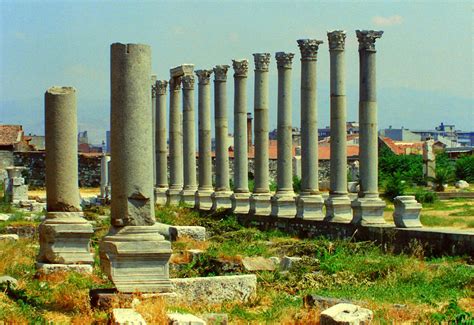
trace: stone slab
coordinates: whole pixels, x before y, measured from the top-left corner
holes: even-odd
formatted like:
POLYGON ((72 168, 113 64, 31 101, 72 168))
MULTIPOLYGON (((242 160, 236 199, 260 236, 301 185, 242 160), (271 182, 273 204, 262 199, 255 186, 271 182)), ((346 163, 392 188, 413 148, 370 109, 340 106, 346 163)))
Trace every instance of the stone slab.
POLYGON ((169 321, 169 325, 206 325, 206 322, 200 318, 194 315, 190 314, 172 313, 168 313, 167 316, 169 321))
POLYGON ((294 265, 294 263, 299 261, 303 258, 294 256, 293 257, 285 256, 281 259, 280 264, 280 270, 283 271, 289 271, 294 265))
POLYGON ((16 287, 18 283, 18 281, 14 278, 10 276, 6 275, 2 275, 4 276, 0 276, 0 287, 5 287, 9 286, 12 287, 16 287))
POLYGON ((201 316, 201 318, 205 320, 208 324, 217 325, 225 325, 229 324, 229 322, 228 315, 224 313, 209 313, 201 316))
POLYGON ((169 226, 169 237, 171 241, 175 241, 181 238, 187 237, 197 241, 205 241, 206 239, 206 231, 205 227, 199 226, 169 226))
POLYGON ((323 311, 320 316, 320 325, 365 325, 370 323, 373 317, 373 314, 371 310, 356 305, 344 303, 340 303, 323 311))
MULTIPOLYGON (((120 293, 114 288, 102 288, 100 289, 91 289, 89 292, 89 297, 90 303, 92 308, 103 310, 107 310, 111 308, 113 304, 119 302, 121 306, 126 307, 133 307, 136 303, 136 294, 132 293, 120 293)), ((143 293, 139 295, 141 300, 146 299, 158 297, 162 297, 165 301, 169 299, 171 301, 177 301, 177 295, 173 293, 143 293)))
POLYGON ((0 214, 0 222, 4 222, 9 220, 10 219, 12 215, 8 214, 0 214))
POLYGON ((189 304, 199 303, 210 304, 220 304, 225 301, 241 302, 245 302, 256 296, 257 282, 256 275, 251 275, 241 275, 221 276, 209 277, 187 278, 176 278, 170 279, 175 288, 174 291, 179 302, 189 304))
POLYGON ((117 325, 145 325, 147 324, 144 318, 139 313, 134 310, 130 308, 114 308, 112 311, 111 317, 110 324, 117 325))
POLYGON ((244 257, 242 260, 242 264, 246 271, 274 271, 275 269, 275 263, 270 259, 262 257, 244 257))
POLYGON ((19 236, 16 234, 3 234, 1 235, 0 236, 0 241, 17 241, 19 240, 19 236))
POLYGON ((68 272, 72 271, 80 273, 85 273, 89 274, 92 273, 93 269, 92 265, 86 264, 56 264, 40 263, 36 263, 36 268, 38 273, 48 274, 56 272, 68 272))

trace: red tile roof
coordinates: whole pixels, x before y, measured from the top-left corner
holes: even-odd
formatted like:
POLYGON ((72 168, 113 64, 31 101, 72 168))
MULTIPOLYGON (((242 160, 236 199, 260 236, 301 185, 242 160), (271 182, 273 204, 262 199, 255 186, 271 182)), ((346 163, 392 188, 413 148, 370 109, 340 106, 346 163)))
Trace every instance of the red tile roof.
POLYGON ((419 141, 410 142, 396 141, 395 141, 390 138, 386 137, 380 137, 380 138, 391 151, 397 155, 408 154, 422 154, 423 152, 423 142, 419 141))

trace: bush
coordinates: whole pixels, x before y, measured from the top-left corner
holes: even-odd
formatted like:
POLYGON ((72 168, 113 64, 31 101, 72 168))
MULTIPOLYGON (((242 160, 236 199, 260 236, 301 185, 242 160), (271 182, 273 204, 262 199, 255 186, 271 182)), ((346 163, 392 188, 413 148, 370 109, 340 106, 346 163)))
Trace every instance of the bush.
POLYGON ((455 175, 457 180, 464 180, 470 183, 474 182, 474 156, 465 156, 458 159, 455 164, 455 175))
POLYGON ((454 180, 454 173, 452 168, 451 167, 443 168, 438 168, 438 165, 436 169, 436 173, 435 177, 428 177, 427 179, 434 184, 435 190, 441 192, 445 191, 444 190, 444 185, 450 183, 454 180))
POLYGON ((381 147, 379 154, 379 181, 381 185, 383 185, 390 181, 396 173, 400 173, 401 178, 409 185, 416 184, 424 184, 423 169, 423 161, 421 155, 395 155, 389 148, 381 147))
POLYGON ((387 178, 386 178, 384 186, 385 190, 385 195, 388 199, 392 200, 397 196, 404 195, 408 187, 408 185, 404 178, 404 176, 400 171, 396 171, 395 173, 387 178))
POLYGON ((301 189, 301 179, 297 176, 293 176, 293 189, 295 193, 300 193, 301 189))
POLYGON ((415 196, 416 200, 420 203, 434 203, 438 198, 436 193, 432 191, 424 189, 420 189, 415 192, 415 196))

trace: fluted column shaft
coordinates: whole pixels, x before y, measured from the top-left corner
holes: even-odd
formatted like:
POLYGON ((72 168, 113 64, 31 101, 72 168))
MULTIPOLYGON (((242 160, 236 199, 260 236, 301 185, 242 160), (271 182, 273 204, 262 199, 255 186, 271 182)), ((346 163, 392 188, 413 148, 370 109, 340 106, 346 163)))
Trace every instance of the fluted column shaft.
POLYGON ((214 68, 215 79, 214 80, 214 91, 215 113, 215 127, 216 149, 216 180, 215 191, 229 191, 229 171, 228 142, 228 130, 227 109, 226 74, 229 66, 225 65, 221 65, 214 68))
POLYGON ((245 193, 249 192, 248 187, 248 155, 247 120, 247 105, 246 86, 248 66, 248 60, 233 60, 234 76, 234 193, 245 193))
POLYGON ((156 187, 163 188, 167 188, 168 186, 167 163, 168 165, 167 156, 168 152, 167 147, 166 120, 166 93, 168 82, 165 80, 157 80, 155 86, 156 95, 155 130, 155 136, 156 164, 155 162, 156 170, 156 187))
POLYGON ((199 79, 198 88, 198 111, 199 119, 198 123, 199 127, 199 190, 212 190, 212 168, 211 145, 211 123, 210 100, 210 81, 209 81, 212 70, 198 70, 196 73, 199 79))
POLYGON ((151 75, 151 96, 152 124, 152 150, 153 160, 152 158, 153 164, 153 184, 156 184, 156 84, 157 76, 155 75, 151 75))
POLYGON ((292 113, 291 94, 292 90, 291 85, 292 59, 294 55, 291 53, 277 52, 276 56, 278 71, 278 117, 277 128, 278 132, 277 136, 278 142, 277 165, 277 193, 293 193, 292 178, 292 113))
POLYGON ((254 193, 269 193, 269 94, 268 71, 270 60, 270 53, 260 53, 258 54, 254 54, 255 62, 254 102, 254 115, 255 151, 254 149, 255 157, 254 174, 255 176, 254 193))
POLYGON ((183 95, 183 147, 184 169, 184 190, 197 190, 196 177, 196 161, 195 138, 194 97, 194 75, 186 75, 182 77, 183 95))
POLYGON ((170 78, 170 119, 169 118, 170 127, 169 131, 170 135, 169 149, 170 175, 170 189, 179 190, 183 189, 183 138, 181 116, 180 106, 181 92, 180 86, 181 84, 181 77, 170 78))

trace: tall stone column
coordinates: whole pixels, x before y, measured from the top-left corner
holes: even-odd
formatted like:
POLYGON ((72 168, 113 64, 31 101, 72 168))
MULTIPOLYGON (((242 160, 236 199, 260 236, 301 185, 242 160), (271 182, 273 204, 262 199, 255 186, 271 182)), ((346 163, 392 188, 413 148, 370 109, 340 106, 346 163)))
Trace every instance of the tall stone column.
POLYGON ((319 191, 318 142, 317 107, 317 55, 319 46, 324 41, 312 39, 301 39, 297 41, 301 54, 301 84, 300 89, 301 111, 301 192, 297 200, 297 217, 306 219, 319 220, 324 220, 324 215, 322 209, 324 201, 319 191))
POLYGON ((153 157, 153 183, 156 184, 156 137, 155 139, 156 131, 156 84, 157 76, 155 75, 151 75, 151 101, 152 107, 151 105, 152 115, 152 141, 153 151, 152 149, 153 157))
POLYGON ((170 242, 164 240, 155 222, 154 204, 153 172, 152 118, 150 85, 151 49, 148 45, 115 43, 111 45, 111 122, 112 185, 111 226, 109 233, 103 239, 99 247, 100 251, 101 267, 115 285, 118 291, 127 293, 138 292, 165 292, 173 289, 169 280, 168 263, 172 252, 170 242))
POLYGON ((329 197, 326 201, 326 217, 328 221, 347 223, 352 220, 352 215, 351 202, 347 190, 347 136, 346 123, 347 119, 346 106, 345 65, 345 44, 346 32, 341 30, 336 30, 327 33, 329 46, 330 58, 330 126, 331 131, 330 144, 330 193, 329 197))
POLYGON ((165 205, 167 201, 166 193, 168 189, 168 155, 167 144, 166 121, 166 98, 168 81, 164 80, 157 80, 155 84, 156 100, 155 123, 155 155, 156 159, 155 164, 155 172, 156 176, 155 189, 155 204, 161 205, 165 205))
POLYGON ((197 189, 196 170, 195 130, 194 95, 194 87, 195 79, 193 74, 187 74, 182 77, 183 99, 183 147, 184 169, 184 185, 182 193, 182 202, 190 207, 195 207, 195 198, 197 189))
POLYGON ((46 179, 47 209, 46 218, 39 227, 40 250, 37 260, 39 269, 48 264, 63 264, 67 265, 80 264, 93 264, 93 258, 89 246, 90 238, 93 233, 92 226, 84 219, 80 204, 80 197, 78 185, 78 159, 76 90, 72 87, 52 87, 45 92, 45 133, 46 155, 46 179))
POLYGON ((198 190, 196 193, 196 207, 201 210, 210 210, 212 207, 212 201, 211 197, 213 192, 212 179, 211 133, 210 81, 210 77, 213 71, 211 70, 197 70, 195 72, 198 78, 198 110, 199 144, 199 185, 198 190))
POLYGON ((270 53, 257 53, 252 55, 254 56, 255 70, 254 93, 254 131, 255 135, 254 180, 254 189, 250 201, 250 209, 252 214, 257 215, 267 216, 271 214, 271 196, 269 186, 269 93, 269 84, 268 80, 270 59, 270 53))
POLYGON ((382 36, 383 31, 363 30, 364 31, 357 30, 356 33, 359 43, 359 60, 360 64, 359 95, 359 113, 360 133, 359 137, 360 155, 360 190, 358 194, 358 199, 352 203, 353 211, 353 223, 365 225, 378 224, 384 224, 383 213, 385 202, 379 198, 378 187, 378 134, 377 113, 376 90, 376 58, 375 41, 382 36))
POLYGON ((248 187, 248 145, 247 122, 247 104, 246 85, 248 69, 248 60, 244 59, 242 60, 233 60, 234 78, 234 185, 233 194, 231 198, 233 212, 237 214, 248 214, 250 208, 249 203, 250 193, 248 187))
POLYGON ((215 157, 216 178, 215 191, 212 196, 213 204, 212 210, 223 209, 230 209, 232 205, 230 197, 232 194, 229 183, 229 160, 228 149, 229 145, 228 136, 227 101, 227 92, 226 90, 228 65, 218 65, 213 68, 214 74, 214 95, 215 117, 216 159, 215 157))
POLYGON ((293 53, 277 52, 275 57, 277 62, 278 74, 278 108, 277 137, 278 141, 277 154, 277 192, 272 198, 272 216, 286 218, 294 218, 296 214, 296 209, 295 194, 293 190, 292 173, 292 129, 291 74, 293 53))

